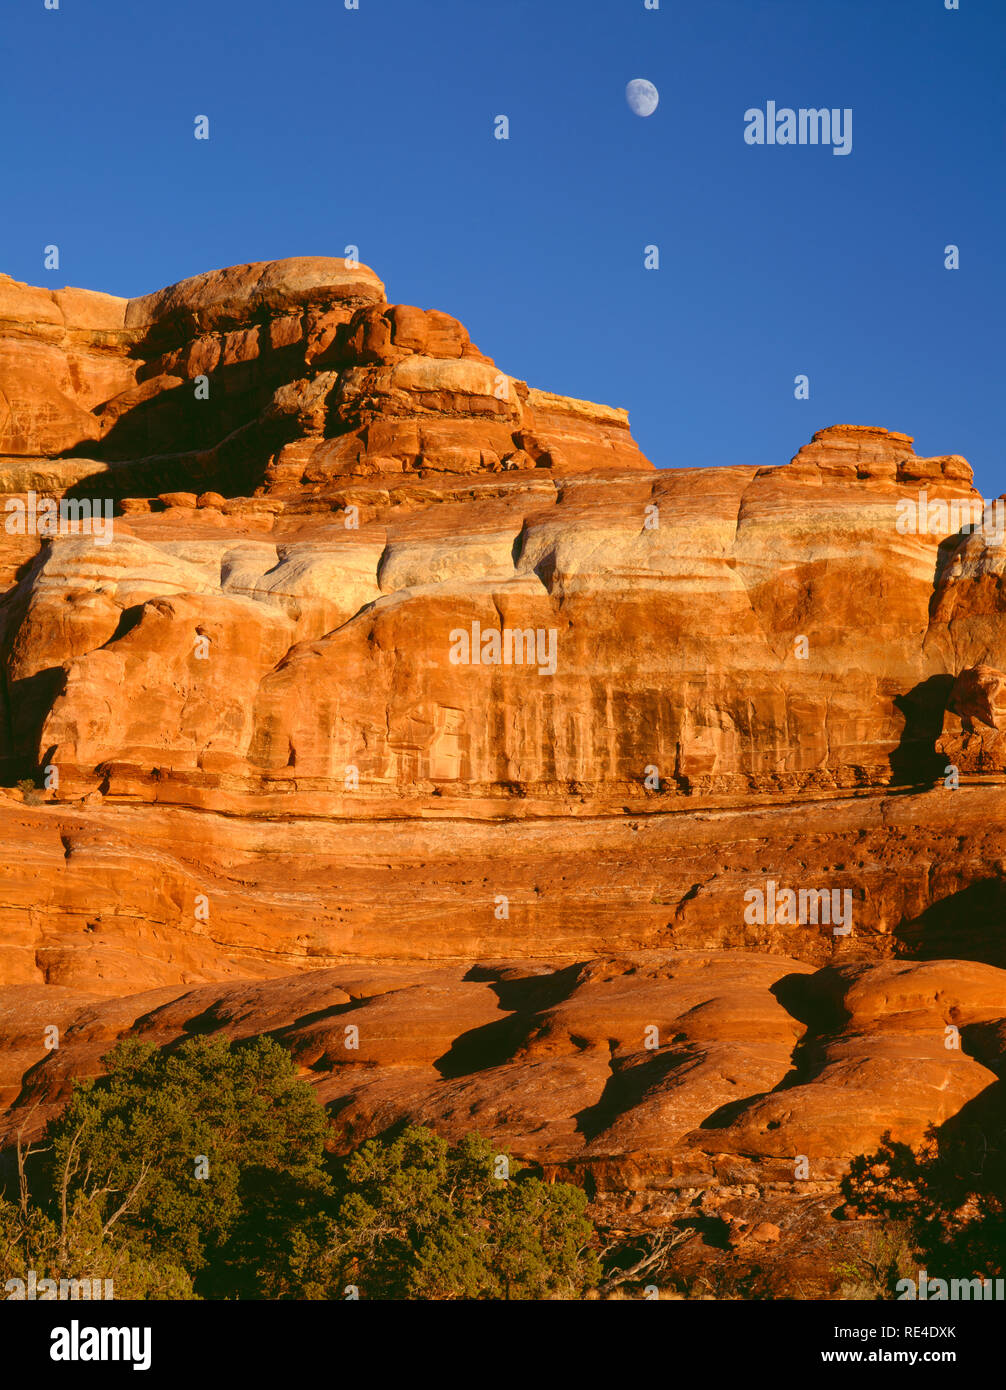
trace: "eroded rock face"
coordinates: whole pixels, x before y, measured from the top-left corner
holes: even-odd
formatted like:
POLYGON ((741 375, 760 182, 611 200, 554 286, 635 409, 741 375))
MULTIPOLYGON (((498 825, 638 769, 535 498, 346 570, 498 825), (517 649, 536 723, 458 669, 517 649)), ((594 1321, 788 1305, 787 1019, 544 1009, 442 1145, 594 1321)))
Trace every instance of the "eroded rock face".
MULTIPOLYGON (((388 304, 376 275, 338 260, 297 260, 212 272, 143 299, 77 311, 76 323, 101 322, 85 345, 134 371, 136 385, 101 402, 76 394, 94 424, 71 445, 105 457, 53 461, 70 473, 61 491, 116 497, 115 537, 56 536, 31 563, 29 538, 13 537, 6 628, 11 686, 7 765, 57 764, 63 788, 175 800, 227 807, 241 794, 263 806, 351 813, 346 793, 406 802, 421 815, 431 795, 509 801, 574 796, 606 808, 611 798, 847 789, 933 774, 950 663, 993 661, 998 639, 971 609, 992 559, 938 530, 904 527, 902 509, 921 496, 944 507, 980 504, 961 458, 917 459, 909 436, 847 425, 820 432, 785 468, 655 472, 633 445, 624 412, 549 395, 502 374, 447 314, 388 304)), ((72 353, 67 312, 87 295, 10 289, 25 319, 8 344, 26 345, 45 328, 54 353, 72 353)), ((17 495, 60 475, 8 458, 6 487, 17 495)))
POLYGON ((64 1100, 73 1077, 100 1071, 100 1057, 127 1032, 167 1046, 198 1030, 242 1038, 266 1033, 284 1043, 333 1115, 335 1144, 344 1151, 404 1120, 426 1123, 455 1138, 476 1127, 520 1157, 592 1179, 604 1189, 692 1190, 723 1178, 790 1184, 833 1182, 849 1157, 875 1149, 886 1131, 911 1144, 996 1083, 1006 1037, 1006 970, 956 960, 829 967, 818 971, 785 957, 753 952, 684 950, 609 956, 561 967, 535 960, 451 965, 348 965, 252 984, 169 987, 103 1000, 68 990, 0 989, 0 1019, 9 1018, 0 1059, 0 1094, 14 1103, 5 1126, 40 1125, 64 1100), (39 1020, 60 1026, 60 1048, 44 1050, 39 1020))
POLYGON ((969 772, 1002 774, 1006 769, 1006 673, 991 666, 983 664, 964 670, 957 678, 948 697, 942 734, 937 744, 937 751, 945 754, 951 766, 969 772))
POLYGON ((9 1132, 39 1100, 39 1121, 126 1031, 172 1043, 190 1025, 280 1036, 317 1086, 346 1146, 408 1117, 456 1133, 477 1124, 523 1157, 584 1174, 601 1189, 701 1189, 737 1176, 791 1188, 798 1154, 825 1185, 887 1129, 910 1142, 984 1094, 1002 1066, 1006 836, 1001 810, 1006 671, 1002 544, 961 457, 918 458, 909 435, 845 424, 821 431, 783 466, 656 470, 637 450, 624 410, 551 395, 499 370, 447 313, 388 303, 376 274, 338 259, 304 258, 210 272, 138 300, 0 282, 0 584, 4 668, 0 809, 0 1094, 9 1132), (95 505, 101 529, 39 523, 43 497, 95 505), (838 918, 803 913, 803 901, 847 904, 838 918), (345 1049, 346 1018, 360 1026, 360 1049, 345 1049), (53 1022, 63 1041, 51 1056, 40 1039, 53 1022))
MULTIPOLYGON (((576 797, 606 805, 613 797, 836 791, 936 775, 935 743, 951 678, 947 663, 999 658, 997 633, 975 628, 966 602, 930 618, 934 572, 942 573, 944 536, 899 534, 896 507, 918 486, 890 466, 885 474, 832 483, 796 468, 582 474, 560 483, 537 467, 495 481, 484 471, 463 483, 455 475, 378 487, 345 479, 326 503, 268 495, 210 506, 206 494, 164 493, 154 512, 128 507, 107 544, 67 536, 48 545, 9 598, 13 721, 24 736, 9 754, 59 764, 64 786, 134 793, 157 772, 158 797, 189 801, 180 779, 194 779, 221 810, 238 792, 282 799, 283 808, 350 812, 345 791, 412 802, 419 814, 430 794, 498 799, 576 797), (215 669, 222 666, 242 719, 228 718, 218 704, 215 669), (47 707, 36 698, 38 672, 60 667, 64 676, 47 707), (148 704, 158 709, 156 759, 143 732, 148 704), (97 593, 107 618, 94 629, 97 593)), ((967 499, 973 491, 950 472, 927 485, 967 499)))

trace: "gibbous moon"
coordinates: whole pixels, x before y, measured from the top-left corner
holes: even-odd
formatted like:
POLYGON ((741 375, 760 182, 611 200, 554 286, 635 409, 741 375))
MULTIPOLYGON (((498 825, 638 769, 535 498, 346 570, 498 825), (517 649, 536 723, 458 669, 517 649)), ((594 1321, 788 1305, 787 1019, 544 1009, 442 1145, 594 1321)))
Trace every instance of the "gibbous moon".
POLYGON ((657 107, 659 100, 659 92, 653 83, 645 79, 637 78, 630 81, 626 87, 626 100, 631 110, 638 116, 647 117, 653 113, 657 107))

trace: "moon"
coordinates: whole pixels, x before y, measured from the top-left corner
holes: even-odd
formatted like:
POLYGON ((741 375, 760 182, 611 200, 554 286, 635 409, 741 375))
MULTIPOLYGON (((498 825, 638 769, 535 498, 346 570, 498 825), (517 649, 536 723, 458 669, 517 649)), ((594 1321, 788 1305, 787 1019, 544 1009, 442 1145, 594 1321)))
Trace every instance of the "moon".
POLYGON ((628 82, 625 90, 626 100, 630 108, 637 116, 646 117, 650 116, 656 109, 659 101, 659 93, 655 85, 647 79, 637 78, 628 82))

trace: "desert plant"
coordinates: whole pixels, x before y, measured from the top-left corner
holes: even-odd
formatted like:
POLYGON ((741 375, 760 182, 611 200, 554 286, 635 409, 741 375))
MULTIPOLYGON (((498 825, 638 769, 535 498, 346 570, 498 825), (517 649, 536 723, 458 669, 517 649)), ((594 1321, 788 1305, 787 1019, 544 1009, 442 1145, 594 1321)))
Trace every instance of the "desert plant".
POLYGON ((109 1212, 126 1197, 129 1203, 119 1218, 121 1228, 156 1257, 180 1265, 194 1274, 217 1261, 242 1216, 251 1172, 281 1174, 288 1184, 322 1195, 329 1189, 323 1161, 329 1121, 309 1086, 298 1077, 288 1052, 268 1038, 233 1045, 223 1036, 210 1039, 193 1038, 170 1052, 135 1039, 121 1043, 106 1057, 107 1075, 75 1084, 69 1103, 48 1128, 48 1188, 51 1204, 63 1211, 80 1196, 109 1212))
POLYGON ((900 1280, 910 1276, 917 1265, 910 1229, 904 1221, 891 1221, 869 1232, 860 1250, 850 1258, 834 1266, 832 1272, 840 1282, 838 1298, 851 1300, 882 1300, 894 1297, 900 1280))
POLYGON ((28 1203, 20 1148, 21 1210, 17 1231, 8 1218, 10 1251, 64 1268, 86 1256, 116 1263, 126 1288, 167 1290, 158 1295, 282 1299, 370 1298, 439 1300, 580 1297, 601 1278, 584 1191, 568 1184, 546 1182, 475 1134, 451 1144, 426 1127, 410 1126, 395 1136, 371 1140, 342 1160, 326 1159, 327 1115, 283 1048, 266 1038, 238 1043, 219 1037, 188 1039, 176 1048, 160 1049, 136 1039, 120 1043, 105 1059, 106 1075, 74 1084, 69 1102, 45 1133, 43 1202, 36 1208, 28 1203))
POLYGON ((538 1299, 552 1297, 580 1297, 600 1279, 599 1263, 589 1246, 595 1232, 585 1213, 588 1198, 580 1188, 564 1183, 549 1183, 522 1170, 481 1136, 467 1135, 454 1146, 427 1128, 412 1125, 392 1140, 367 1142, 349 1158, 343 1170, 336 1225, 346 1245, 345 1279, 370 1297, 438 1299, 538 1299))
POLYGON ((961 1121, 951 1122, 938 1131, 931 1127, 923 1144, 914 1148, 885 1135, 877 1152, 856 1158, 842 1184, 846 1200, 864 1215, 881 1216, 902 1224, 917 1260, 964 1275, 974 1272, 984 1277, 1003 1274, 1006 1257, 1006 1123, 999 1117, 986 1127, 961 1121))
POLYGON ((28 804, 41 804, 44 799, 39 788, 33 779, 29 778, 23 778, 16 783, 17 789, 21 791, 24 802, 28 804))

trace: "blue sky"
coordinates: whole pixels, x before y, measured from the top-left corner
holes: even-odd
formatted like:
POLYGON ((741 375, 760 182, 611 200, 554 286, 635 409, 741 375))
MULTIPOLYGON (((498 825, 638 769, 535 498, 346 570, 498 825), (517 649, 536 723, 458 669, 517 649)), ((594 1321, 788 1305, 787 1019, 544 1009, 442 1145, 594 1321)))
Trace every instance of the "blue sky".
POLYGON ((834 423, 880 424, 915 435, 918 453, 964 453, 986 496, 1006 490, 1006 350, 1004 346, 1006 115, 1004 0, 965 0, 952 12, 939 0, 662 0, 656 12, 637 0, 361 0, 355 12, 336 0, 64 0, 51 12, 38 0, 6 0, 2 13, 0 270, 33 283, 141 294, 211 267, 295 255, 342 255, 351 243, 386 282, 389 299, 452 312, 504 370, 551 390, 627 407, 641 447, 659 467, 784 463, 815 430, 834 423), (826 147, 745 145, 744 112, 772 100, 779 106, 853 109, 853 150, 843 158, 826 147), (648 77, 662 94, 653 117, 633 116, 623 98, 627 80, 648 77), (43 270, 43 246, 60 245, 60 270, 43 270), (193 139, 194 116, 210 116, 210 141, 193 139), (660 246, 660 270, 644 270, 644 246, 660 246), (961 269, 944 269, 944 246, 959 245, 961 269), (492 138, 496 115, 510 118, 510 140, 492 138), (794 399, 796 375, 809 376, 809 400, 794 399))

